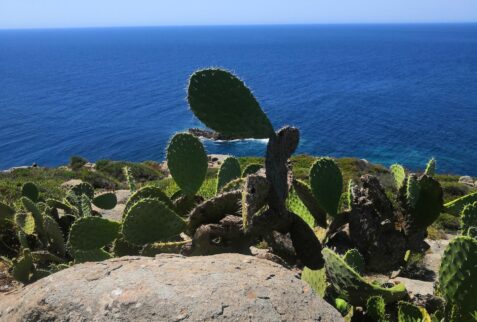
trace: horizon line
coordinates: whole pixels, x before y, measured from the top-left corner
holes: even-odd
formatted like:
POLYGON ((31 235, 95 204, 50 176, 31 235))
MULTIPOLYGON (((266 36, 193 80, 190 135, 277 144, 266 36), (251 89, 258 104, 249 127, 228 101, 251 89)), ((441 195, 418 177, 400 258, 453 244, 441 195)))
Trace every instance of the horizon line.
POLYGON ((134 28, 179 28, 202 27, 249 27, 298 26, 330 26, 371 25, 460 25, 477 24, 477 21, 437 21, 435 22, 353 22, 319 23, 266 23, 244 24, 178 24, 156 25, 131 25, 91 26, 77 26, 55 27, 0 27, 0 31, 33 30, 59 30, 82 29, 111 29, 134 28))

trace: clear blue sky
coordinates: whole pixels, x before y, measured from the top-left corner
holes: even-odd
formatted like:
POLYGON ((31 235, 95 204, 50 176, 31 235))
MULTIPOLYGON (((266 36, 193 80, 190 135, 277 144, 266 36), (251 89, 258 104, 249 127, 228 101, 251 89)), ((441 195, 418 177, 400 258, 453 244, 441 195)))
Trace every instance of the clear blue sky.
POLYGON ((260 24, 353 23, 414 23, 437 22, 477 22, 477 0, 0 0, 0 28, 54 28, 77 27, 128 26, 186 25, 260 24))

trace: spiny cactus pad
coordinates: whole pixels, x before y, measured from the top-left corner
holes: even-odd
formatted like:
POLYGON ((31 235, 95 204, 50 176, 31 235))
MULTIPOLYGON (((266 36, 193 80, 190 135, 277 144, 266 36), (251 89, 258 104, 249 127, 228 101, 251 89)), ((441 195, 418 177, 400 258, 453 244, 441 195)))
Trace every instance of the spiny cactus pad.
POLYGON ((324 268, 316 270, 312 270, 306 267, 305 267, 302 272, 301 279, 309 284, 316 294, 320 296, 320 297, 324 297, 326 292, 327 286, 326 276, 326 272, 324 268))
POLYGON ((174 209, 174 206, 172 202, 163 191, 159 188, 155 186, 145 186, 138 190, 130 196, 125 206, 125 209, 123 213, 123 218, 129 210, 134 204, 143 199, 149 198, 150 199, 156 199, 166 204, 170 209, 174 209))
POLYGON ((296 214, 301 218, 313 229, 316 225, 316 220, 302 201, 298 196, 295 190, 292 190, 288 195, 287 199, 286 200, 286 208, 290 211, 296 214))
POLYGON ((121 236, 119 236, 114 242, 112 251, 116 257, 128 256, 132 256, 139 255, 141 250, 141 246, 135 245, 127 241, 121 236))
POLYGON ((48 238, 49 244, 49 248, 55 253, 61 256, 65 256, 66 251, 64 238, 60 227, 58 223, 54 219, 47 215, 45 215, 43 220, 44 224, 45 231, 48 238))
POLYGON ((416 176, 412 175, 408 177, 406 185, 406 199, 408 204, 413 208, 415 207, 418 202, 420 194, 420 185, 418 181, 417 180, 416 176))
POLYGON ((39 191, 37 187, 34 183, 28 182, 22 186, 22 196, 28 198, 34 202, 37 202, 38 200, 39 195, 39 191))
POLYGON ((293 246, 298 257, 305 266, 314 270, 323 268, 324 262, 323 258, 320 254, 322 249, 322 245, 316 236, 314 232, 305 221, 295 214, 293 214, 293 221, 292 225, 290 229, 290 235, 292 242, 293 246))
POLYGON ((472 203, 474 204, 469 204, 465 206, 462 212, 461 217, 461 229, 463 234, 467 234, 468 231, 470 227, 477 227, 477 202, 472 203))
POLYGON ((127 241, 137 245, 142 245, 150 243, 167 241, 177 236, 184 231, 186 224, 184 220, 162 202, 155 199, 144 199, 139 201, 130 208, 123 222, 122 234, 127 241))
POLYGON ((385 309, 385 303, 382 297, 378 296, 372 296, 367 300, 366 309, 366 313, 373 321, 378 322, 387 322, 385 309))
POLYGON ((395 302, 407 296, 407 292, 403 284, 398 284, 391 288, 384 288, 368 283, 338 255, 328 248, 324 248, 322 252, 325 262, 325 267, 329 281, 340 297, 348 301, 351 305, 358 306, 362 306, 366 305, 367 299, 372 296, 381 296, 386 303, 390 303, 395 302))
POLYGON ((84 194, 81 197, 81 212, 82 216, 86 217, 90 217, 93 215, 93 211, 92 207, 91 200, 89 197, 84 194))
POLYGON ((155 243, 145 245, 143 249, 141 251, 141 255, 144 256, 150 256, 152 257, 158 254, 165 253, 180 253, 183 246, 191 242, 191 240, 186 240, 188 241, 169 242, 155 243))
POLYGON ((23 205, 25 209, 31 213, 34 219, 35 223, 35 229, 41 241, 45 244, 47 243, 46 236, 44 231, 43 222, 43 217, 40 211, 36 205, 33 201, 26 197, 22 197, 21 200, 23 205))
POLYGON ((443 205, 443 192, 439 182, 432 178, 426 175, 422 175, 418 180, 419 186, 419 196, 414 208, 413 224, 418 225, 418 227, 427 227, 433 223, 437 219, 441 212, 443 205))
POLYGON ((251 92, 241 80, 232 74, 226 71, 218 69, 204 69, 196 72, 192 75, 189 81, 188 92, 188 101, 191 109, 198 119, 202 121, 206 126, 226 136, 237 138, 267 138, 274 134, 272 125, 251 92))
POLYGON ((466 205, 475 202, 477 202, 477 191, 472 193, 456 199, 449 202, 444 205, 444 212, 451 214, 455 216, 459 216, 466 205))
POLYGON ((323 228, 327 227, 326 215, 326 211, 323 210, 316 199, 306 183, 299 180, 293 179, 293 188, 297 195, 306 207, 315 220, 316 224, 323 228))
POLYGON ((391 164, 390 170, 393 176, 396 187, 399 190, 403 185, 405 181, 406 175, 405 170, 403 166, 399 164, 393 164, 392 166, 391 164))
POLYGON ((476 269, 477 265, 477 240, 467 236, 459 236, 450 242, 444 252, 439 272, 439 286, 442 293, 447 302, 451 304, 456 305, 462 310, 469 312, 477 311, 477 273, 476 269))
POLYGON ((72 226, 69 237, 69 243, 72 248, 79 250, 91 250, 100 248, 112 242, 118 235, 120 227, 120 223, 97 217, 82 217, 84 218, 77 219, 72 226))
POLYGON ((12 271, 12 275, 14 279, 23 283, 28 283, 31 274, 33 270, 33 259, 31 255, 31 253, 29 249, 24 249, 23 251, 23 255, 15 261, 13 267, 12 271))
POLYGON ((93 198, 92 202, 96 207, 107 210, 113 209, 116 206, 117 202, 117 198, 115 194, 110 192, 108 193, 104 193, 97 196, 93 198))
POLYGON ((347 251, 343 257, 343 260, 358 273, 361 274, 364 272, 365 266, 365 262, 363 257, 357 249, 351 249, 347 251))
POLYGON ((254 174, 258 171, 263 168, 263 165, 255 163, 254 163, 247 165, 244 169, 242 173, 242 177, 246 177, 247 175, 254 174))
POLYGON ((227 157, 224 161, 219 170, 217 177, 217 192, 220 192, 223 187, 228 183, 232 181, 241 177, 241 173, 240 164, 237 158, 231 157, 227 157))
POLYGON ((87 262, 96 262, 103 261, 109 259, 113 257, 112 254, 108 253, 103 249, 81 250, 76 249, 72 250, 72 256, 73 256, 75 260, 75 264, 87 262))
POLYGON ((93 199, 94 197, 94 190, 93 186, 88 183, 83 182, 74 186, 70 189, 70 193, 72 193, 77 196, 80 197, 84 194, 85 195, 90 199, 93 199))
POLYGON ((198 138, 189 133, 177 133, 171 140, 167 149, 167 159, 168 167, 174 180, 181 189, 183 193, 191 196, 196 194, 205 179, 208 165, 208 159, 204 147, 198 138))
POLYGON ((18 227, 26 234, 28 235, 32 235, 34 233, 35 229, 35 221, 31 213, 20 212, 15 215, 15 222, 18 227))
POLYGON ((424 174, 425 174, 432 177, 433 176, 435 175, 436 167, 436 161, 433 157, 432 160, 431 158, 427 164, 424 174))
POLYGON ((333 217, 337 215, 338 207, 343 187, 343 180, 341 172, 336 163, 331 158, 319 158, 313 165, 310 170, 310 183, 312 192, 319 204, 329 215, 333 217))
POLYGON ((242 190, 242 211, 243 227, 244 231, 247 231, 249 225, 252 221, 253 216, 266 204, 269 188, 269 184, 266 178, 258 175, 249 175, 245 180, 244 188, 242 190))
POLYGON ((399 302, 398 307, 398 322, 424 322, 423 317, 423 315, 419 307, 407 302, 399 302))

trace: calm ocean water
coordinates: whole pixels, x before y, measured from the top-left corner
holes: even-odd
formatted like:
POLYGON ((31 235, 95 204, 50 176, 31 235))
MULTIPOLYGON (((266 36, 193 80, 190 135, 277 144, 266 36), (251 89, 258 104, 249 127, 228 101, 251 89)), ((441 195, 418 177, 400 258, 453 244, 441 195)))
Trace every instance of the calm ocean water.
MULTIPOLYGON (((41 166, 54 166, 67 163, 70 155, 81 155, 91 160, 105 158, 138 161, 163 159, 166 143, 174 132, 201 125, 188 110, 185 93, 188 75, 196 69, 211 66, 220 66, 233 71, 246 81, 277 128, 287 124, 298 126, 302 134, 299 152, 319 155, 359 157, 387 165, 399 162, 413 169, 420 169, 431 156, 438 158, 438 171, 477 175, 477 24, 462 25, 380 25, 233 27, 187 27, 0 31, 0 169, 37 162, 41 166)), ((236 155, 260 155, 264 153, 266 143, 244 141, 229 143, 206 142, 208 153, 228 153, 236 155)))

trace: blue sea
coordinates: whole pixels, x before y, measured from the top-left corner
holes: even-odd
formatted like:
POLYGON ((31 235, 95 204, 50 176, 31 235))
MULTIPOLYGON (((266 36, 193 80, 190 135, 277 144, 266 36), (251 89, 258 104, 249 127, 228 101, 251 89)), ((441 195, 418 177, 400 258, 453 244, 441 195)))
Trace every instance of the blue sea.
MULTIPOLYGON (((398 162, 414 170, 422 169, 429 158, 436 157, 439 172, 477 175, 477 24, 443 25, 322 25, 300 26, 197 27, 112 28, 108 29, 0 30, 0 169, 35 163, 41 166, 55 166, 67 163, 70 156, 81 155, 92 161, 104 158, 130 161, 163 160, 167 141, 175 132, 202 125, 189 110, 185 97, 188 77, 195 69, 218 65, 234 72, 248 84, 277 129, 284 125, 294 125, 301 129, 301 140, 298 152, 335 157, 352 156, 387 165, 398 162)), ((240 156, 264 154, 266 142, 245 140, 233 142, 205 142, 208 153, 222 153, 240 156)))

